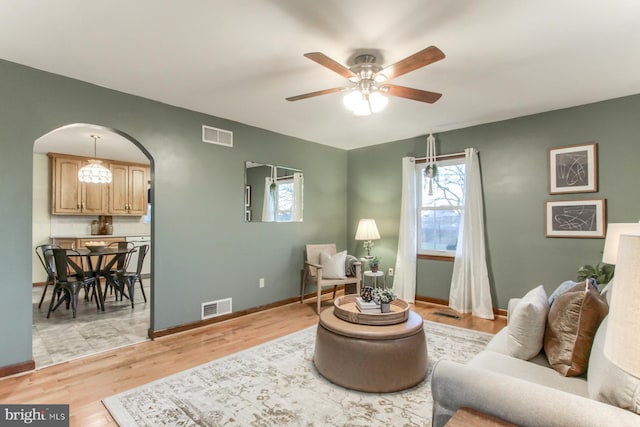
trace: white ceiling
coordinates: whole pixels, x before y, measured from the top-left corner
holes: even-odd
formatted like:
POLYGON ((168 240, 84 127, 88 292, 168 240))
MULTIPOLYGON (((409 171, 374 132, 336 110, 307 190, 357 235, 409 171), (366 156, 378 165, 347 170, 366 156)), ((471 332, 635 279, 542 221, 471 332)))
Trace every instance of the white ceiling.
POLYGON ((0 0, 0 58, 170 104, 233 120, 323 144, 349 149, 634 94, 640 93, 640 1, 634 0, 392 0, 326 0, 322 1, 286 0, 92 0, 0 0), (344 64, 363 51, 379 52, 382 65, 392 64, 432 44, 440 48, 447 58, 391 81, 396 84, 443 93, 442 98, 433 105, 392 97, 386 110, 370 117, 353 117, 342 105, 340 93, 293 102, 285 101, 285 97, 344 85, 345 79, 302 56, 307 52, 319 51, 344 64))
POLYGON ((35 141, 34 146, 34 153, 52 153, 69 154, 87 157, 95 157, 103 159, 119 160, 139 163, 150 164, 149 160, 143 152, 131 141, 112 130, 104 127, 88 124, 76 123, 54 130, 35 141), (94 142, 93 134, 98 137, 94 142))

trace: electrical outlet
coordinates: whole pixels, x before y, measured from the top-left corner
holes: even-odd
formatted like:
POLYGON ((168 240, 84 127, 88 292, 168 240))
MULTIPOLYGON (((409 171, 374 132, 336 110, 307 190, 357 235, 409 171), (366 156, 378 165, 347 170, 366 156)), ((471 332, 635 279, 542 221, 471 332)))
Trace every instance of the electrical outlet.
POLYGON ((260 278, 259 281, 259 286, 260 288, 264 288, 265 284, 265 280, 264 278, 260 278))
POLYGON ((388 274, 391 278, 394 274, 394 272, 393 268, 389 268, 388 270, 388 274))

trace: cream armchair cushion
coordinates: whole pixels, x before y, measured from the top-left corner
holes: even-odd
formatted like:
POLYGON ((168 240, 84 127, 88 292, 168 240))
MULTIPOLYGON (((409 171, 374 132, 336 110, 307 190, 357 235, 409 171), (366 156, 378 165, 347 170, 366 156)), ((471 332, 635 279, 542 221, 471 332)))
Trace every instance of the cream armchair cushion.
POLYGON ((346 251, 336 254, 336 244, 315 244, 311 245, 306 245, 306 258, 302 278, 300 298, 301 304, 304 300, 305 292, 307 281, 315 281, 317 298, 317 314, 320 315, 322 291, 323 287, 333 286, 333 298, 335 298, 337 286, 356 285, 356 292, 359 293, 362 279, 362 265, 360 261, 352 262, 352 259, 347 263, 347 258, 353 258, 347 256, 346 251), (349 267, 353 267, 355 271, 355 276, 347 276, 345 270, 349 267), (325 260, 323 265, 322 256, 325 260))
POLYGON ((320 254, 320 263, 322 266, 322 277, 326 279, 346 279, 345 267, 347 251, 346 250, 333 255, 324 252, 320 254))

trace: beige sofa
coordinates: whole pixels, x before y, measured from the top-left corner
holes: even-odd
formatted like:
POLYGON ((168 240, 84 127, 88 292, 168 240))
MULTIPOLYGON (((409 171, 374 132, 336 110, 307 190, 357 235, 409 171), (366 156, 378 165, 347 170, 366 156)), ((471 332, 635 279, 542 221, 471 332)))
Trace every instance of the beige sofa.
POLYGON ((484 350, 466 365, 444 360, 437 363, 432 374, 432 392, 434 401, 432 425, 436 427, 443 426, 459 408, 468 407, 497 417, 521 426, 557 427, 584 426, 602 427, 607 426, 640 426, 640 380, 631 376, 614 365, 603 355, 607 323, 607 318, 600 324, 593 341, 586 375, 577 377, 564 377, 550 366, 543 351, 528 361, 509 356, 507 349, 508 326, 498 333, 484 350))

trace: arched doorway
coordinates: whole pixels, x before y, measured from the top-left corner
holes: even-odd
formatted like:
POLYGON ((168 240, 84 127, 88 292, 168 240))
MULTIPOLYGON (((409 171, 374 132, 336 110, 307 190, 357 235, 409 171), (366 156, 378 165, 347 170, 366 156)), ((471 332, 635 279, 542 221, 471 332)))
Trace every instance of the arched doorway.
MULTIPOLYGON (((141 143, 122 131, 94 124, 74 123, 55 129, 34 141, 33 170, 33 246, 50 243, 82 242, 81 238, 106 241, 123 240, 138 240, 145 235, 152 247, 152 231, 151 198, 153 158, 141 143), (104 165, 115 171, 124 168, 147 170, 147 208, 129 213, 112 213, 111 199, 106 200, 105 211, 59 212, 54 206, 54 183, 57 179, 53 169, 57 163, 51 159, 65 159, 94 158, 103 159, 104 165), (102 222, 107 217, 113 231, 111 235, 91 235, 91 223, 99 218, 102 222)), ((40 306, 41 297, 45 288, 41 286, 46 278, 46 273, 34 251, 32 269, 33 284, 33 309, 32 352, 37 368, 54 364, 146 340, 151 318, 153 279, 150 251, 145 263, 149 268, 148 272, 143 271, 143 281, 147 301, 144 302, 138 285, 133 309, 127 300, 118 301, 113 294, 107 296, 104 311, 97 310, 95 302, 81 300, 76 318, 62 305, 46 319, 52 290, 50 286, 40 306)), ((112 197, 115 181, 103 190, 106 198, 112 197)))

